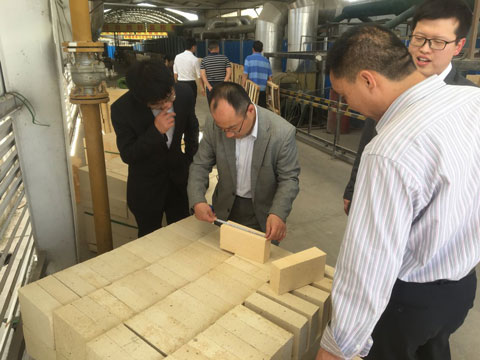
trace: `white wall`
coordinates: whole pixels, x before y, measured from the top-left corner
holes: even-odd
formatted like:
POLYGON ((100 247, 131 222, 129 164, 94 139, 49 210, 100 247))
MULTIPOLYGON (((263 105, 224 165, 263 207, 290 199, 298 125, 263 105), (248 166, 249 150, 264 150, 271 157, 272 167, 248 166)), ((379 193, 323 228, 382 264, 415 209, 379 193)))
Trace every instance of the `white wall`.
POLYGON ((30 206, 33 226, 38 249, 46 251, 49 264, 49 272, 70 266, 76 262, 75 231, 72 192, 71 169, 68 155, 62 103, 63 91, 60 80, 61 72, 59 44, 54 42, 49 0, 0 0, 0 59, 2 64, 7 90, 19 92, 29 99, 35 109, 38 121, 51 126, 45 127, 32 124, 31 117, 25 108, 15 117, 15 130, 27 196, 30 206))

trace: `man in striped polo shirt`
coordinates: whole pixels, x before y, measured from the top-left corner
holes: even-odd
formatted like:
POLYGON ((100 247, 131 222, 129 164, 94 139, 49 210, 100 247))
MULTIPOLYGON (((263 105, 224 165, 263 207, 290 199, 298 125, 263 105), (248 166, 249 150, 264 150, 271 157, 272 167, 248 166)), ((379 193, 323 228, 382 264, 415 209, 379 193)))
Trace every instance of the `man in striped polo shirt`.
POLYGON ((230 62, 227 57, 219 53, 219 45, 218 41, 213 40, 209 42, 208 48, 210 53, 211 54, 202 59, 200 67, 200 71, 202 80, 206 88, 206 93, 208 100, 212 89, 217 83, 225 82, 230 80, 232 71, 230 62))
POLYGON ((242 84, 245 88, 247 78, 252 81, 260 87, 260 92, 259 96, 258 105, 266 108, 266 89, 267 81, 272 81, 272 72, 269 60, 264 57, 261 54, 263 50, 263 42, 256 40, 253 45, 253 54, 246 57, 244 64, 244 71, 242 79, 242 84))
MULTIPOLYGON (((436 74, 426 77, 416 66, 403 42, 391 31, 375 24, 348 29, 329 50, 326 63, 333 89, 344 98, 351 108, 375 120, 378 135, 364 148, 347 226, 336 266, 332 292, 333 319, 324 331, 317 360, 349 359, 357 355, 369 360, 450 360, 449 336, 461 326, 474 302, 476 289, 475 267, 480 261, 480 132, 480 88, 448 85, 436 74)), ((430 45, 441 47, 456 40, 444 38, 424 38, 430 45)))

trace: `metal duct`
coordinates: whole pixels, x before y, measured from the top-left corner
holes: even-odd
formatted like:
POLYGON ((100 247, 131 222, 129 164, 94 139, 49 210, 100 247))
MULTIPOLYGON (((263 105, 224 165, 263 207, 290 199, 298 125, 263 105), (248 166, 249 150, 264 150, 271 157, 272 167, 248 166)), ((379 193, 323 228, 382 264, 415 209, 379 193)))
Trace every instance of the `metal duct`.
MULTIPOLYGON (((280 51, 283 37, 284 29, 287 22, 288 12, 288 7, 285 3, 277 2, 268 2, 264 4, 262 12, 257 20, 257 24, 255 32, 255 39, 261 41, 263 44, 263 48, 264 52, 276 52, 280 51)), ((270 58, 271 65, 273 72, 281 71, 281 59, 275 58, 270 58)))
POLYGON ((204 39, 206 37, 220 37, 221 35, 238 34, 244 34, 251 33, 255 32, 256 26, 255 22, 252 24, 248 25, 244 25, 233 27, 215 28, 210 30, 206 30, 201 33, 201 39, 204 39))
MULTIPOLYGON (((311 46, 309 47, 307 43, 315 39, 318 22, 319 5, 317 1, 313 0, 299 0, 289 5, 288 18, 288 51, 291 52, 312 50, 311 46)), ((300 70, 299 68, 301 65, 301 70, 314 71, 313 65, 308 62, 292 59, 288 59, 287 64, 287 71, 295 71, 300 70)))
POLYGON ((246 25, 250 25, 252 22, 252 18, 249 16, 239 16, 235 17, 217 18, 216 18, 208 20, 205 27, 205 31, 209 31, 218 28, 224 28, 238 26, 246 25))

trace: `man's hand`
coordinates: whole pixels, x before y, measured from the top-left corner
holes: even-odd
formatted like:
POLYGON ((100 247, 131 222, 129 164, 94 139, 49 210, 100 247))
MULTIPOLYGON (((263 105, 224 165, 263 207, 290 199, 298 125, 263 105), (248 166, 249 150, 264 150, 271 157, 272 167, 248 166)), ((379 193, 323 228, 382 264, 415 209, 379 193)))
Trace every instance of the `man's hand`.
POLYGON ((213 91, 212 90, 213 87, 208 83, 206 86, 209 91, 213 91))
POLYGON ((286 230, 286 225, 281 218, 274 214, 269 214, 267 218, 266 225, 266 236, 267 240, 275 240, 279 241, 279 242, 285 238, 287 229, 286 230))
POLYGON ((344 210, 347 216, 349 215, 349 209, 351 201, 346 199, 343 199, 344 203, 344 210))
POLYGON ((158 130, 160 133, 164 134, 174 125, 175 117, 176 114, 173 112, 167 112, 167 110, 162 110, 155 118, 154 122, 155 126, 158 130))
POLYGON ((198 220, 205 221, 211 223, 213 223, 216 218, 215 214, 210 206, 206 203, 198 203, 194 205, 194 210, 195 216, 198 220))
POLYGON ((204 97, 206 94, 206 92, 205 87, 202 86, 201 88, 201 92, 204 97))
POLYGON ((322 348, 321 347, 317 354, 316 359, 317 360, 342 360, 341 358, 334 355, 330 353, 322 348))

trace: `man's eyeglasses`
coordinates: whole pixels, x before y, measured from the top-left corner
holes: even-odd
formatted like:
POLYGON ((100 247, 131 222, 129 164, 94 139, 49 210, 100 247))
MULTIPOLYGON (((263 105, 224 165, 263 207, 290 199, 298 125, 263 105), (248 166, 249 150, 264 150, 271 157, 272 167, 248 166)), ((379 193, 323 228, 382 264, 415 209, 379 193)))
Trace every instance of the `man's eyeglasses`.
POLYGON ((415 35, 411 35, 410 38, 410 45, 417 47, 423 47, 428 41, 429 47, 433 50, 444 50, 447 45, 451 43, 455 42, 458 40, 448 41, 437 39, 429 39, 422 36, 415 35))
POLYGON ((245 121, 248 110, 251 103, 250 102, 247 106, 243 116, 243 118, 240 124, 241 125, 237 125, 227 128, 220 128, 217 124, 217 127, 226 133, 231 133, 235 134, 235 135, 240 133, 243 127, 244 121, 245 121), (236 130, 234 129, 238 126, 239 126, 238 130, 236 130))

